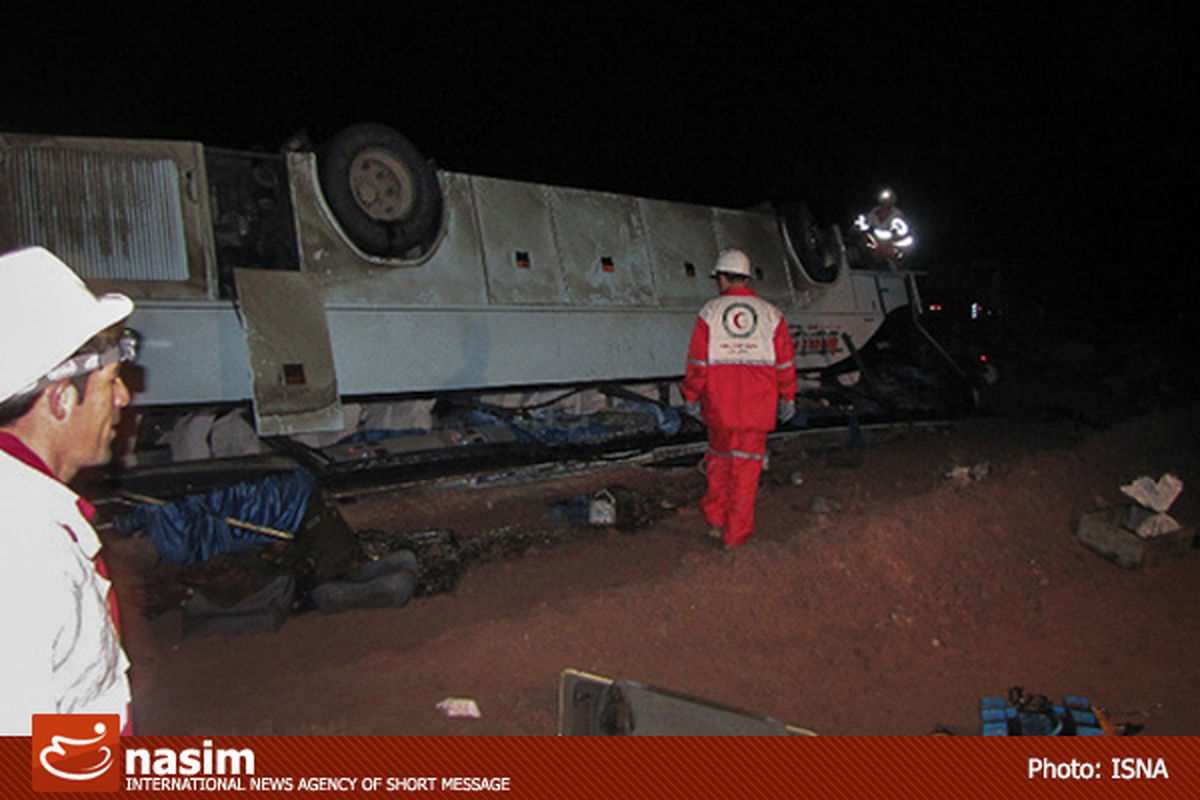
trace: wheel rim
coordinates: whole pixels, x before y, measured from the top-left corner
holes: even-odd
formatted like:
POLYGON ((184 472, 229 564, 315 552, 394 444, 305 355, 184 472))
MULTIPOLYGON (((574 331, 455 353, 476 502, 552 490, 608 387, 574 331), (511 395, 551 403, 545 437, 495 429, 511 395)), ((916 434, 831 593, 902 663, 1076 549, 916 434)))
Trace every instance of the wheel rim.
POLYGON ((349 184, 355 201, 365 214, 378 221, 393 222, 405 218, 412 210, 416 202, 415 178, 407 166, 387 150, 380 148, 370 148, 360 152, 352 160, 349 171, 349 184))

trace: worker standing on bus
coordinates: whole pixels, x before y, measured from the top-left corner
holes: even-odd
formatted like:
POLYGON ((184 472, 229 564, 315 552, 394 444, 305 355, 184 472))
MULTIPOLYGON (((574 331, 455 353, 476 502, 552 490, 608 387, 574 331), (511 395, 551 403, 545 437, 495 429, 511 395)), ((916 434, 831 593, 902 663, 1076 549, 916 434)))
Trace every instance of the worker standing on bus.
POLYGON ((131 733, 129 663, 118 637, 115 597, 99 556, 101 542, 90 522, 93 508, 66 485, 84 467, 108 462, 121 410, 131 399, 119 373, 121 362, 133 359, 136 339, 118 326, 134 308, 130 298, 116 293, 96 297, 63 261, 37 246, 0 256, 0 520, 0 639, 4 644, 4 680, 0 684, 0 735, 31 735, 33 714, 117 714, 121 733, 131 733))
POLYGON ((701 418, 708 430, 709 447, 704 458, 708 488, 700 504, 712 538, 722 540, 726 548, 738 546, 752 535, 758 481, 765 461, 767 436, 777 422, 786 423, 795 414, 796 379, 792 341, 782 312, 772 304, 756 296, 751 287, 751 261, 742 250, 722 250, 712 273, 718 282, 720 296, 707 302, 699 311, 690 340, 685 378, 681 387, 689 412, 701 418))
POLYGON ((897 199, 895 191, 889 187, 883 187, 877 197, 877 204, 868 214, 860 214, 854 221, 854 226, 861 234, 869 258, 876 263, 895 269, 913 249, 916 243, 911 223, 896 205, 897 199))

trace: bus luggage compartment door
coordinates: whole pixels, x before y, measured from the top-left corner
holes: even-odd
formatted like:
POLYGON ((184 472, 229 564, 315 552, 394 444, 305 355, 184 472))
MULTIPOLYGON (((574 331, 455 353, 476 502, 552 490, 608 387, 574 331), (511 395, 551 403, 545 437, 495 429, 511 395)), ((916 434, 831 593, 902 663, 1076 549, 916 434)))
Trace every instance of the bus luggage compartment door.
POLYGON ((238 299, 252 374, 255 426, 260 436, 267 436, 341 430, 344 422, 322 294, 316 280, 306 273, 270 270, 237 269, 235 273, 238 299))

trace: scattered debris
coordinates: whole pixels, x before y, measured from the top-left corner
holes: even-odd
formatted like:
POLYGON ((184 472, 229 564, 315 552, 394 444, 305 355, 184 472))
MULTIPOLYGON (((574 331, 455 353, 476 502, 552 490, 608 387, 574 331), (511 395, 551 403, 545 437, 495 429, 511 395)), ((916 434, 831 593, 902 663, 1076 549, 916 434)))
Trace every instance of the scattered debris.
POLYGON ((118 529, 136 533, 146 524, 159 559, 142 575, 140 609, 150 618, 181 607, 185 610, 184 633, 228 628, 231 633, 279 628, 278 608, 299 612, 313 607, 311 593, 318 584, 342 579, 368 558, 333 501, 304 473, 299 471, 186 498, 187 504, 144 504, 133 514, 118 519, 118 529), (289 532, 289 540, 243 533, 215 512, 214 497, 289 532), (276 587, 262 595, 268 585, 276 587))
POLYGON ((651 526, 660 519, 677 511, 673 504, 663 499, 651 498, 640 494, 620 484, 615 484, 599 490, 593 494, 578 494, 553 505, 550 512, 550 518, 598 527, 614 527, 623 532, 629 533, 651 526))
POLYGON ((453 591, 459 577, 465 570, 469 559, 458 539, 451 531, 435 530, 412 532, 393 532, 368 529, 356 532, 365 554, 373 560, 386 558, 392 552, 409 551, 416 555, 417 564, 414 596, 422 597, 453 591))
POLYGON ((135 508, 113 520, 117 528, 124 533, 145 529, 163 557, 177 564, 190 566, 227 553, 259 549, 275 540, 292 541, 305 517, 310 500, 318 490, 317 477, 304 470, 295 470, 198 493, 186 495, 169 502, 145 495, 126 493, 127 501, 135 503, 135 508))
POLYGON ((985 736, 1081 736, 1104 735, 1105 732, 1088 698, 1067 694, 1060 705, 1054 705, 1046 695, 1027 694, 1021 686, 1013 686, 1006 697, 983 697, 980 701, 981 734, 985 736))
POLYGON ((984 461, 971 466, 957 466, 953 467, 946 472, 945 477, 961 485, 965 485, 974 482, 981 481, 990 475, 992 468, 989 462, 984 461))
POLYGON ((602 489, 591 498, 588 509, 588 523, 595 526, 616 526, 618 519, 618 500, 609 489, 602 489))
POLYGON ((1122 736, 1135 735, 1144 729, 1144 725, 1126 722, 1120 723, 1114 723, 1111 719, 1110 713, 1099 707, 1093 706, 1092 710, 1096 717, 1105 735, 1113 735, 1122 736))
POLYGON ((418 564, 414 596, 423 597, 453 591, 459 577, 473 564, 523 556, 533 547, 545 547, 595 536, 591 528, 555 526, 542 529, 532 529, 514 526, 505 526, 484 532, 461 537, 451 531, 435 530, 412 532, 390 531, 368 529, 356 532, 366 553, 375 558, 397 550, 411 550, 416 556, 418 564))
POLYGON ((1140 477, 1131 483, 1120 488, 1122 492, 1136 501, 1140 505, 1131 507, 1130 519, 1125 524, 1142 538, 1172 533, 1179 530, 1182 526, 1166 512, 1178 497, 1183 488, 1182 480, 1167 472, 1157 482, 1146 476, 1140 477))
POLYGON ((1123 525, 1142 538, 1156 537, 1178 531, 1182 528, 1181 524, 1170 515, 1166 513, 1156 512, 1139 505, 1128 505, 1123 525))
POLYGON ((1140 535, 1136 528, 1143 523, 1145 510, 1138 506, 1126 505, 1096 510, 1081 515, 1076 527, 1076 535, 1080 542, 1098 554, 1124 567, 1132 569, 1145 568, 1164 560, 1183 557, 1192 549, 1194 533, 1190 528, 1184 528, 1151 536, 1140 535))
POLYGON ((436 708, 447 717, 456 718, 465 718, 478 719, 482 716, 477 703, 474 699, 466 698, 447 697, 437 703, 436 708))
POLYGON ((1087 547, 1120 565, 1130 568, 1144 567, 1161 560, 1181 557, 1193 548, 1194 531, 1181 525, 1166 512, 1182 491, 1183 483, 1174 475, 1166 473, 1157 481, 1143 475, 1120 489, 1137 503, 1104 508, 1081 515, 1076 527, 1077 538, 1087 547))
POLYGON ((817 735, 812 730, 785 724, 775 719, 634 681, 608 678, 575 669, 566 669, 560 674, 559 687, 558 734, 562 736, 722 736, 741 735, 766 736, 817 735))
POLYGON ((563 521, 579 524, 588 524, 589 520, 592 501, 592 496, 588 494, 576 494, 565 500, 556 503, 550 508, 549 517, 554 520, 563 521))
POLYGON ((1136 501, 1143 506, 1160 513, 1167 511, 1180 494, 1183 488, 1183 483, 1179 478, 1170 473, 1165 473, 1157 482, 1146 476, 1139 477, 1129 484, 1121 487, 1122 492, 1136 501))

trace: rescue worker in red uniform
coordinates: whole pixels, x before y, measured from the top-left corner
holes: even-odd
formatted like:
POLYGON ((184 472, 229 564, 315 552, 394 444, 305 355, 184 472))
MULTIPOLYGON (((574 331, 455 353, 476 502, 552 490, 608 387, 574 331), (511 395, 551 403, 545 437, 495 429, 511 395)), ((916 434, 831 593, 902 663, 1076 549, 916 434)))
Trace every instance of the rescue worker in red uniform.
POLYGON ((854 221, 854 227, 862 234, 863 244, 871 261, 895 270, 915 246, 915 237, 911 224, 896 204, 896 193, 891 187, 883 187, 877 197, 877 205, 867 214, 861 214, 854 221))
POLYGON ((782 311, 756 295, 750 287, 751 262, 741 250, 726 250, 720 254, 713 271, 722 294, 702 306, 695 323, 689 346, 685 377, 681 388, 689 413, 702 419, 707 428, 709 444, 704 461, 708 487, 700 507, 710 527, 709 536, 721 539, 727 549, 743 544, 753 533, 756 493, 766 454, 766 438, 777 422, 786 423, 795 413, 796 378, 793 345, 782 311))
POLYGON ((121 645, 115 598, 100 555, 101 541, 90 522, 93 508, 66 485, 82 468, 108 462, 121 410, 131 401, 119 371, 122 362, 133 359, 136 341, 120 324, 133 310, 132 300, 121 294, 94 295, 68 266, 44 248, 33 247, 0 256, 0 520, 0 639, 4 645, 4 680, 0 684, 0 735, 30 736, 33 714, 78 713, 118 715, 120 733, 131 735, 129 662, 121 645))

